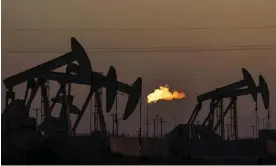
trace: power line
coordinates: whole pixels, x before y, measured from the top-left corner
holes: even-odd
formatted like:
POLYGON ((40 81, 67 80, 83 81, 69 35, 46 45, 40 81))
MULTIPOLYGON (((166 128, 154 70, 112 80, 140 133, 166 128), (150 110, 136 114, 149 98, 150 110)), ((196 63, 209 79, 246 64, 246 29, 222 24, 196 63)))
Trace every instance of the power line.
MULTIPOLYGON (((208 48, 215 48, 214 46, 210 45, 204 45, 202 46, 193 47, 189 46, 160 46, 142 47, 101 47, 85 48, 86 49, 94 49, 92 50, 99 49, 107 50, 114 49, 123 49, 121 50, 128 49, 126 50, 135 49, 180 49, 184 48, 189 49, 208 48)), ((233 45, 223 46, 220 48, 226 47, 230 48, 241 47, 245 47, 250 48, 255 47, 276 47, 276 44, 262 44, 264 45, 258 44, 260 45, 233 45)), ((69 49, 67 48, 61 48, 59 49, 64 50, 69 49)), ((9 48, 2 48, 3 50, 7 50, 9 48)), ((58 50, 57 52, 59 52, 58 50)), ((61 52, 63 51, 59 51, 61 52)))
POLYGON ((276 28, 276 25, 268 25, 264 26, 241 26, 221 27, 184 27, 164 28, 71 28, 73 29, 65 28, 53 28, 43 29, 35 28, 9 29, 2 29, 2 31, 6 31, 23 32, 34 32, 53 31, 97 31, 180 31, 189 30, 187 31, 194 30, 214 30, 233 29, 265 29, 276 28))
MULTIPOLYGON (((127 52, 125 53, 132 52, 208 52, 227 51, 237 51, 256 50, 275 50, 276 48, 276 46, 272 46, 274 47, 247 47, 227 48, 223 48, 199 49, 156 49, 132 50, 125 48, 127 49, 117 50, 86 50, 86 52, 117 52, 122 53, 127 52)), ((66 52, 67 51, 3 51, 4 53, 13 54, 24 54, 29 53, 27 54, 50 53, 57 53, 62 54, 66 52)))

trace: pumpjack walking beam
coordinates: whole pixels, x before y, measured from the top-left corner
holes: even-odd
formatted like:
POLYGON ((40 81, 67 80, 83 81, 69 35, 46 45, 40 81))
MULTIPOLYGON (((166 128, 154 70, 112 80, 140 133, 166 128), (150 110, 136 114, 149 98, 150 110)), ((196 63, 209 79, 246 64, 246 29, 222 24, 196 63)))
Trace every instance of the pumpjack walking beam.
POLYGON ((43 64, 39 65, 35 67, 8 78, 4 80, 4 83, 7 89, 13 88, 13 87, 26 81, 29 80, 36 78, 41 78, 50 71, 56 69, 76 60, 77 60, 80 65, 78 65, 82 68, 89 69, 87 73, 87 77, 90 78, 91 74, 90 75, 89 71, 92 71, 91 65, 86 53, 82 46, 79 43, 75 38, 71 38, 71 48, 72 48, 71 52, 69 52, 61 56, 51 60, 43 64))
POLYGON ((232 90, 236 90, 242 88, 246 86, 251 90, 253 99, 256 100, 257 98, 256 84, 255 83, 252 77, 248 71, 246 69, 242 68, 243 80, 241 80, 237 82, 233 83, 223 87, 215 89, 215 90, 201 95, 197 97, 197 100, 200 102, 207 100, 211 98, 218 97, 218 98, 223 94, 231 92, 232 90))

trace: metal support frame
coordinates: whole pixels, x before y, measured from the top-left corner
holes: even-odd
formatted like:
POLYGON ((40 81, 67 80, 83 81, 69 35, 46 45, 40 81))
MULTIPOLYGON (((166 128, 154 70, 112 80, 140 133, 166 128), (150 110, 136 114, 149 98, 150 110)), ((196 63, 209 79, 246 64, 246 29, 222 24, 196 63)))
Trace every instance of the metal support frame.
POLYGON ((214 127, 213 130, 213 132, 217 130, 217 129, 222 127, 223 126, 225 127, 225 125, 223 125, 222 124, 225 118, 229 111, 230 113, 230 119, 229 117, 230 123, 228 127, 227 125, 229 135, 229 139, 233 139, 237 140, 238 138, 238 132, 237 115, 237 107, 236 102, 237 104, 237 99, 238 98, 235 97, 231 98, 230 102, 226 109, 227 110, 224 110, 220 120, 217 123, 214 127))
POLYGON ((192 114, 189 119, 187 124, 194 124, 194 122, 196 118, 202 107, 202 103, 200 101, 196 106, 193 112, 192 113, 192 114))
MULTIPOLYGON (((223 110, 224 112, 223 103, 223 98, 222 98, 217 101, 216 110, 215 109, 216 113, 216 117, 217 117, 216 123, 220 122, 219 121, 221 122, 218 128, 219 128, 218 133, 222 138, 223 139, 225 138, 224 127, 225 127, 224 125, 224 121, 223 110)), ((213 130, 214 132, 217 130, 213 130)))
POLYGON ((117 136, 119 133, 119 126, 118 122, 119 124, 118 119, 118 93, 116 93, 115 104, 115 115, 114 119, 116 126, 115 135, 117 136))

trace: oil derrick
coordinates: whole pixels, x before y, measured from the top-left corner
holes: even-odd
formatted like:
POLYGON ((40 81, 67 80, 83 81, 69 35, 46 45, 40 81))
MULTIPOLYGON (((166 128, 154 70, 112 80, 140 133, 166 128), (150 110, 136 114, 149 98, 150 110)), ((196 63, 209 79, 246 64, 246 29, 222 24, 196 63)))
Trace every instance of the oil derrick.
MULTIPOLYGON (((102 135, 107 138, 106 128, 102 108, 101 96, 99 90, 102 87, 106 88, 106 110, 109 114, 115 99, 117 91, 118 90, 129 95, 123 118, 125 121, 133 113, 139 101, 141 94, 142 78, 139 77, 131 86, 122 82, 118 82, 115 68, 111 66, 106 77, 93 71, 88 57, 85 51, 78 41, 74 38, 71 38, 71 51, 61 56, 47 62, 25 71, 10 77, 4 80, 4 83, 6 87, 6 106, 9 106, 10 100, 15 102, 15 94, 13 90, 14 87, 22 83, 27 82, 27 86, 25 98, 21 101, 21 107, 23 102, 25 107, 21 109, 29 111, 33 100, 39 88, 41 88, 41 93, 43 97, 43 110, 45 117, 44 121, 40 124, 39 129, 47 135, 54 135, 60 133, 67 135, 75 135, 79 123, 84 113, 93 94, 95 93, 96 102, 98 107, 97 113, 99 117, 102 135), (71 83, 82 85, 89 85, 90 90, 81 109, 73 105, 74 96, 71 95, 71 83), (60 87, 55 96, 55 97, 50 100, 46 89, 46 81, 55 81, 59 83, 60 87), (63 104, 60 112, 60 116, 57 118, 51 116, 52 111, 57 103, 63 104), (66 72, 55 72, 54 70, 66 65, 66 72), (71 124, 70 114, 76 114, 77 118, 75 122, 71 124), (27 100, 29 89, 31 89, 31 94, 27 100), (78 62, 76 64, 72 62, 78 62)), ((11 109, 7 109, 3 112, 9 111, 11 109)), ((24 116, 28 117, 27 112, 24 116)))
MULTIPOLYGON (((201 127, 204 127, 208 123, 207 127, 209 131, 215 132, 220 129, 218 133, 223 140, 225 135, 224 130, 225 127, 224 122, 225 117, 230 110, 230 136, 234 138, 231 139, 238 139, 238 129, 237 118, 238 120, 237 113, 238 115, 236 103, 239 96, 251 95, 255 103, 257 103, 257 94, 261 92, 265 109, 268 109, 269 105, 269 92, 268 87, 264 79, 260 74, 259 79, 259 87, 257 87, 252 77, 246 69, 242 69, 244 79, 235 83, 222 87, 210 92, 208 92, 197 97, 198 103, 188 122, 191 126, 194 122, 202 106, 202 102, 207 100, 211 100, 210 109, 209 113, 203 122, 201 127), (224 111, 223 104, 223 99, 230 98, 230 103, 224 111), (214 120, 215 116, 215 113, 217 113, 217 121, 216 124, 214 120)), ((256 111, 257 113, 257 108, 256 111)))

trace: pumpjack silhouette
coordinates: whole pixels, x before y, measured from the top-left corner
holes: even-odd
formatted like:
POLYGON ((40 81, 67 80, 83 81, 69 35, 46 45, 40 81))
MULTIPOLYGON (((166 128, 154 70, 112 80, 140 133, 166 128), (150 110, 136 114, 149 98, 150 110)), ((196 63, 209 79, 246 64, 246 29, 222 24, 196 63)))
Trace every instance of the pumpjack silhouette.
POLYGON ((91 99, 94 93, 99 108, 97 112, 99 117, 101 138, 104 139, 105 145, 108 145, 108 136, 102 108, 102 103, 99 91, 100 88, 106 88, 106 112, 109 113, 112 107, 118 91, 129 95, 123 116, 123 120, 127 120, 135 110, 141 96, 142 84, 142 78, 138 77, 135 82, 131 85, 126 84, 118 81, 116 71, 114 67, 110 66, 107 76, 104 76, 92 70, 92 67, 86 52, 79 42, 73 37, 71 39, 71 51, 61 56, 10 77, 5 79, 4 82, 6 89, 6 108, 2 114, 2 133, 13 133, 22 130, 22 126, 28 127, 42 135, 51 137, 60 136, 76 136, 76 130, 91 99), (36 123, 36 119, 28 117, 32 103, 40 87, 43 100, 43 111, 44 117, 41 123, 37 125, 36 123), (90 90, 81 108, 76 107, 73 103, 74 96, 71 93, 71 84, 76 84, 89 86, 90 90), (47 93, 46 83, 49 81, 54 81, 59 84, 59 88, 54 98, 50 99, 47 93), (27 81, 25 95, 23 99, 16 98, 15 92, 13 91, 14 87, 27 81), (60 112, 59 117, 53 117, 51 114, 57 102, 62 105, 60 112), (62 72, 55 72, 54 70, 64 66, 66 66, 66 71, 62 72), (70 116, 73 114, 77 115, 76 121, 73 124, 70 116))
MULTIPOLYGON (((270 113, 269 109, 270 101, 269 89, 267 84, 262 75, 259 75, 259 85, 257 86, 251 75, 246 69, 242 68, 242 73, 243 79, 225 86, 220 87, 208 92, 201 94, 197 96, 197 103, 187 123, 178 125, 164 137, 164 146, 167 150, 163 155, 164 157, 179 158, 184 156, 195 157, 193 156, 204 157, 214 156, 218 158, 227 156, 235 158, 235 156, 246 157, 249 153, 253 156, 259 156, 266 157, 270 152, 266 151, 263 147, 267 146, 267 140, 275 140, 275 130, 271 130, 269 127, 270 119, 270 113), (256 127, 258 124, 258 108, 257 101, 258 94, 261 94, 263 105, 267 114, 267 127, 260 130, 256 129, 259 133, 258 137, 250 138, 251 140, 240 138, 238 124, 238 110, 237 101, 239 97, 250 95, 255 103, 256 123, 256 127), (202 108, 202 103, 210 100, 210 106, 207 110, 207 114, 201 123, 196 120, 202 108), (225 99, 229 100, 225 108, 224 105, 226 104, 225 99), (226 126, 225 123, 227 123, 227 132, 224 131, 226 126), (227 119, 226 115, 230 115, 229 119, 227 119)), ((248 160, 245 158, 244 162, 248 160)))
POLYGON ((257 87, 250 73, 246 69, 242 68, 243 80, 221 87, 209 92, 197 96, 198 103, 195 108, 190 117, 187 124, 191 126, 192 130, 190 138, 199 139, 200 136, 201 139, 212 138, 216 137, 221 139, 225 139, 224 122, 225 116, 230 112, 231 117, 230 118, 230 125, 234 132, 230 134, 233 140, 237 140, 238 138, 237 105, 237 101, 238 97, 242 96, 251 95, 253 100, 256 104, 255 110, 257 113, 257 94, 260 93, 262 97, 263 101, 264 107, 267 111, 268 115, 267 117, 269 122, 270 117, 269 106, 270 102, 269 97, 269 91, 268 86, 265 80, 262 75, 259 75, 259 86, 257 87), (202 102, 206 101, 211 99, 210 105, 210 109, 208 114, 201 126, 195 127, 194 123, 202 107, 202 102), (230 98, 230 103, 224 111, 223 103, 223 99, 230 98), (215 123, 215 113, 217 113, 217 123, 215 123), (219 135, 215 134, 217 131, 219 135))

